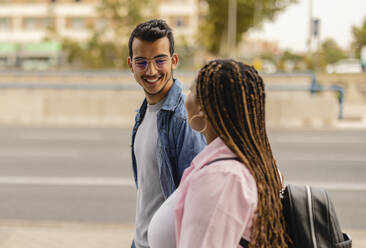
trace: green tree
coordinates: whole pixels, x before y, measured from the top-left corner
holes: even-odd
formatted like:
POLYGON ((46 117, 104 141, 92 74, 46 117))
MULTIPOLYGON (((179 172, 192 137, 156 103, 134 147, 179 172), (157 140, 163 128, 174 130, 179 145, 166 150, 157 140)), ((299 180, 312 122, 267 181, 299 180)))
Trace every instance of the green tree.
POLYGON ((265 54, 261 54, 260 57, 262 60, 266 60, 276 63, 279 58, 275 54, 271 53, 263 53, 265 54))
MULTIPOLYGON (((247 32, 252 27, 261 25, 266 20, 274 20, 275 15, 283 10, 292 3, 295 3, 299 0, 237 0, 237 9, 236 42, 240 41, 243 33, 247 32)), ((201 0, 207 2, 208 6, 208 15, 206 16, 201 24, 202 36, 200 40, 202 40, 204 46, 212 53, 218 54, 226 42, 228 22, 228 10, 229 0, 201 0)))
POLYGON ((295 53, 290 50, 285 50, 282 54, 278 63, 278 69, 282 71, 293 70, 300 70, 301 64, 301 63, 305 63, 304 61, 305 59, 303 54, 301 54, 295 53))
POLYGON ((289 50, 285 50, 282 55, 281 59, 284 60, 290 60, 295 62, 299 61, 303 59, 303 56, 299 54, 293 52, 289 50))
POLYGON ((127 68, 128 44, 129 35, 133 28, 147 17, 153 16, 155 12, 154 1, 150 0, 101 0, 98 9, 98 19, 94 25, 89 27, 92 33, 91 37, 84 43, 80 44, 79 42, 68 39, 63 39, 63 46, 68 55, 67 59, 69 63, 84 68, 127 68), (143 13, 141 12, 145 10, 150 10, 143 13), (145 18, 142 17, 144 14, 145 18))
POLYGON ((352 47, 353 47, 355 51, 355 55, 358 59, 360 56, 360 51, 362 47, 366 45, 366 17, 361 27, 353 26, 352 29, 353 40, 352 47))
POLYGON ((321 67, 322 67, 328 64, 333 64, 338 61, 338 60, 347 58, 347 56, 345 52, 333 39, 327 38, 321 45, 320 58, 321 56, 321 67))

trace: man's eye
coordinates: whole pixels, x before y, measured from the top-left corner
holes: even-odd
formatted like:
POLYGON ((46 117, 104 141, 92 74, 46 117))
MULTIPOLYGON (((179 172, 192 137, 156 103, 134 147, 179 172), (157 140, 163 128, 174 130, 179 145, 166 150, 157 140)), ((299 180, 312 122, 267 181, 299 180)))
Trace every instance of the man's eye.
POLYGON ((157 62, 156 63, 160 65, 164 64, 166 61, 167 60, 160 59, 155 61, 157 62))
POLYGON ((147 62, 145 61, 139 61, 135 62, 136 64, 137 65, 142 66, 147 64, 147 62))

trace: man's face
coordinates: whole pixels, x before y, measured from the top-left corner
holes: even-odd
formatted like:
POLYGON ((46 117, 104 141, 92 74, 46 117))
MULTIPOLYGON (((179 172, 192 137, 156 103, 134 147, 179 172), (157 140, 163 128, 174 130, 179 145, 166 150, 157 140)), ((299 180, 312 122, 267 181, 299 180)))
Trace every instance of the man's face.
POLYGON ((137 38, 133 39, 132 47, 133 57, 128 57, 128 64, 131 71, 134 75, 135 80, 143 87, 147 100, 149 104, 156 104, 166 96, 173 84, 172 74, 172 70, 176 68, 178 58, 176 54, 171 55, 169 50, 170 46, 169 40, 166 36, 153 42, 144 41, 137 38))

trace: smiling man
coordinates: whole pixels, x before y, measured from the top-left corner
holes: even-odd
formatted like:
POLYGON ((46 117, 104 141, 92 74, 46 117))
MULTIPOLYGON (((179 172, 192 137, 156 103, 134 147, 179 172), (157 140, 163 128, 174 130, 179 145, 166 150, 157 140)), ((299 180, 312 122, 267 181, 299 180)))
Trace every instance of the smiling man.
POLYGON ((188 123, 181 86, 177 79, 173 78, 173 71, 178 63, 178 56, 174 52, 174 40, 171 28, 162 20, 151 20, 137 26, 131 34, 129 41, 129 50, 128 65, 135 79, 145 92, 145 98, 136 116, 132 136, 132 164, 137 190, 136 217, 136 230, 132 247, 143 248, 149 247, 147 237, 148 226, 153 215, 165 200, 178 186, 185 168, 189 166, 192 159, 205 147, 205 141, 202 135, 190 128, 188 123))

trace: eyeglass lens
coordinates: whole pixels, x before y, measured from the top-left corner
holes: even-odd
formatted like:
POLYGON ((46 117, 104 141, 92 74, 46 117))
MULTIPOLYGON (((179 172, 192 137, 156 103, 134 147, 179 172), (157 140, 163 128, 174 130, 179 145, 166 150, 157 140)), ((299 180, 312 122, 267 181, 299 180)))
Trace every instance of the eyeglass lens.
POLYGON ((166 65, 168 61, 168 57, 158 57, 160 58, 149 59, 151 60, 143 59, 135 60, 135 66, 140 70, 146 70, 149 62, 150 61, 154 64, 155 68, 159 69, 163 69, 165 65, 166 65))

